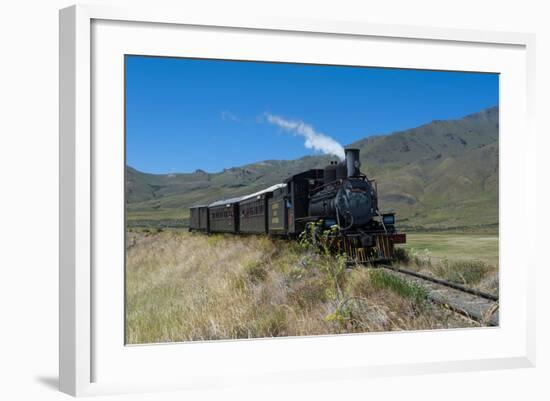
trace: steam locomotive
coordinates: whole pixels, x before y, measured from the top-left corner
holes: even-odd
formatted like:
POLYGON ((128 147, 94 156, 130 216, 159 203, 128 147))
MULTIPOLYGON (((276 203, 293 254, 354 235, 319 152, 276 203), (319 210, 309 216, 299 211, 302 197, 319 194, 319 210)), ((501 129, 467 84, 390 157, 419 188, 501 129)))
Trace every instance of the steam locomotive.
POLYGON ((331 233, 324 237, 329 240, 331 249, 359 262, 376 262, 393 260, 395 256, 395 244, 406 243, 406 236, 395 229, 395 213, 381 213, 378 206, 377 186, 375 180, 368 179, 360 170, 359 150, 347 148, 345 152, 345 160, 341 162, 332 162, 323 169, 311 169, 291 176, 281 183, 251 194, 235 198, 220 200, 207 205, 197 205, 190 208, 190 230, 209 233, 264 234, 294 238, 309 231, 314 238, 322 232, 331 233))

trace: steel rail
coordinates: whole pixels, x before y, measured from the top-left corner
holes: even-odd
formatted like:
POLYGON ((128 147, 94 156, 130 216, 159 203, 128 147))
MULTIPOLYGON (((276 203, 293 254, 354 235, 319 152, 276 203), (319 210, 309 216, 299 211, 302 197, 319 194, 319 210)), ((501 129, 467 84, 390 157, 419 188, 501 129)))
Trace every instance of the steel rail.
POLYGON ((428 281, 442 285, 464 292, 484 298, 493 301, 498 301, 499 297, 485 292, 470 288, 458 284, 428 276, 420 273, 415 272, 410 270, 388 265, 377 265, 381 268, 384 268, 395 271, 400 273, 409 275, 428 281))

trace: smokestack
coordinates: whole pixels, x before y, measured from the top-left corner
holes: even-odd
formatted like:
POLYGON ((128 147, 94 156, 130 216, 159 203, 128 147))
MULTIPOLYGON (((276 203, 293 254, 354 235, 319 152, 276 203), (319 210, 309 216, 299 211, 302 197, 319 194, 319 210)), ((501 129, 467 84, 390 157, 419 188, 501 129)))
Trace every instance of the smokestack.
POLYGON ((346 162, 347 172, 347 177, 356 177, 360 175, 360 168, 359 149, 354 149, 346 148, 345 151, 346 162))

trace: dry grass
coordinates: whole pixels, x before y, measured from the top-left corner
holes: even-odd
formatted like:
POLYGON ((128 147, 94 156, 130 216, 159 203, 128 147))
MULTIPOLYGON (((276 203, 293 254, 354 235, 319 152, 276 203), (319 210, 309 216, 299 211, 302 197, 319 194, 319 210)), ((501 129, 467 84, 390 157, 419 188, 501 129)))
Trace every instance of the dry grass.
POLYGON ((273 240, 264 236, 241 237, 218 235, 209 236, 172 231, 149 233, 128 232, 126 277, 127 293, 127 344, 143 343, 311 335, 359 332, 464 327, 472 324, 447 311, 425 302, 419 292, 400 283, 391 282, 365 269, 344 269, 338 258, 322 257, 306 252, 295 242, 273 240))
POLYGON ((499 280, 498 267, 490 264, 483 260, 474 257, 465 252, 464 255, 470 256, 462 259, 449 259, 445 257, 441 258, 432 256, 429 250, 403 249, 399 249, 398 255, 399 263, 404 266, 425 274, 484 291, 498 295, 499 285, 499 280))

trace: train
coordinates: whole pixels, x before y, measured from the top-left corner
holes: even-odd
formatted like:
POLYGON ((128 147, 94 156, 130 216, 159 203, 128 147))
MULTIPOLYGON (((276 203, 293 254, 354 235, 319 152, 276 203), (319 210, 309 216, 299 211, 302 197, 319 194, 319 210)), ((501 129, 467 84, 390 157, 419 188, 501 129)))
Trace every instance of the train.
POLYGON ((332 161, 323 169, 311 169, 291 176, 282 182, 256 192, 238 197, 218 200, 214 203, 190 206, 189 230, 194 232, 244 234, 260 234, 294 239, 309 235, 313 241, 318 241, 322 234, 332 251, 346 255, 351 259, 361 263, 394 261, 396 257, 395 244, 406 244, 406 234, 397 231, 395 212, 381 212, 378 203, 378 192, 376 180, 368 178, 360 169, 360 150, 353 148, 345 148, 345 160, 340 162, 332 161))

